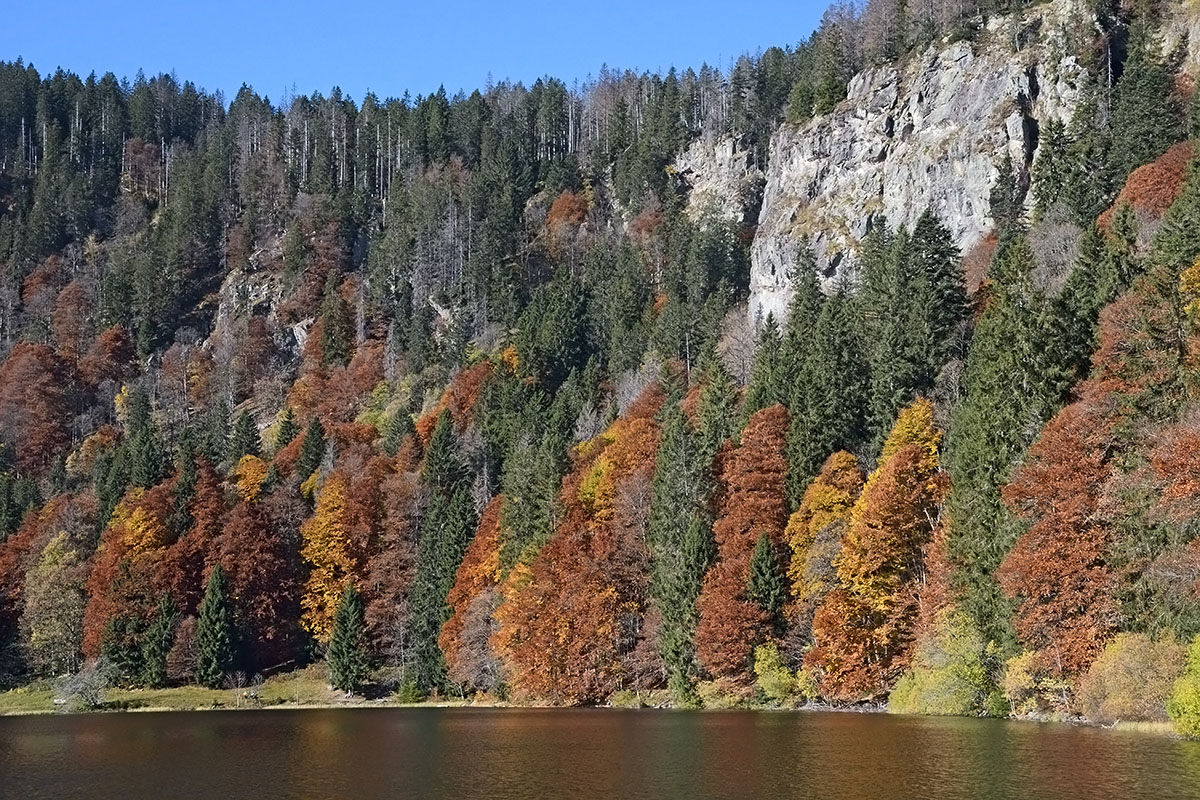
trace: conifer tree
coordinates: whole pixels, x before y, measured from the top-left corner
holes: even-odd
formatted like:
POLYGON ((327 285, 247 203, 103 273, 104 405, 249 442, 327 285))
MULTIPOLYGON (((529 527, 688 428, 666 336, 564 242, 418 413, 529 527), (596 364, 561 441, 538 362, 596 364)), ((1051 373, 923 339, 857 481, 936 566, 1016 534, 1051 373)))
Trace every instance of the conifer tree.
POLYGON ((958 567, 957 581, 964 593, 962 608, 975 618, 988 639, 1005 645, 1012 642, 1008 607, 992 575, 1019 532, 1014 520, 1001 503, 1000 490, 1043 422, 1051 416, 1058 402, 1053 352, 1046 341, 1047 303, 1031 282, 1034 257, 1024 236, 1017 235, 1001 243, 992 265, 992 299, 977 324, 970 346, 963 383, 964 397, 952 412, 945 459, 952 485, 948 506, 950 520, 949 553, 958 567))
POLYGON ((233 667, 234 657, 233 625, 227 592, 227 585, 222 567, 218 564, 213 566, 199 610, 199 617, 196 630, 196 651, 195 678, 198 683, 209 688, 220 688, 226 676, 233 667))
POLYGON ((159 688, 165 685, 167 676, 166 669, 167 656, 172 645, 176 615, 176 609, 169 596, 164 594, 160 599, 155 615, 146 631, 142 641, 142 681, 148 688, 159 688))
POLYGON ((699 399, 697 427, 702 451, 710 461, 724 442, 732 438, 736 432, 735 427, 738 394, 732 378, 715 353, 708 360, 704 370, 703 385, 699 399))
POLYGON ((712 532, 712 518, 708 502, 712 489, 711 454, 705 455, 700 437, 692 431, 677 403, 671 403, 665 408, 661 439, 653 481, 647 539, 651 552, 651 594, 662 617, 662 629, 659 635, 659 648, 668 673, 669 684, 676 699, 685 702, 690 698, 692 681, 699 671, 694 654, 694 635, 698 617, 696 604, 704 574, 710 563, 715 550, 712 532))
POLYGON ((336 366, 343 366, 349 362, 352 349, 352 329, 349 311, 338 290, 338 271, 330 272, 325 289, 321 310, 322 331, 321 342, 321 363, 323 367, 336 366))
POLYGON ((319 468, 325 456, 326 446, 325 430, 319 418, 314 417, 307 428, 296 465, 296 475, 301 481, 305 480, 319 468))
POLYGON ((778 397, 778 374, 780 366, 780 333, 778 325, 773 316, 769 314, 759 330, 754 363, 742 408, 743 421, 758 410, 786 401, 787 397, 778 397))
POLYGON ((804 489, 829 454, 840 449, 855 450, 865 439, 868 390, 866 365, 853 308, 846 287, 842 287, 824 302, 814 331, 810 365, 797 385, 790 404, 791 413, 787 439, 788 497, 792 505, 798 503, 804 489))
POLYGON ((747 588, 747 597, 771 615, 776 615, 781 611, 787 594, 781 570, 769 536, 764 532, 757 539, 750 561, 750 571, 747 588))
POLYGON ((275 447, 276 451, 281 450, 293 441, 301 432, 301 429, 296 419, 292 408, 290 405, 285 408, 284 414, 280 422, 275 441, 275 447))
POLYGON ((437 641, 443 625, 450 615, 447 597, 477 521, 469 493, 470 477, 456 450, 451 418, 448 411, 442 411, 426 449, 422 475, 432 497, 419 536, 416 566, 411 602, 414 676, 420 689, 426 692, 443 688, 446 680, 446 665, 437 641))
POLYGON ((326 654, 332 684, 334 688, 350 693, 360 690, 368 675, 369 665, 369 654, 366 641, 363 602, 361 596, 353 584, 348 584, 343 594, 334 618, 334 625, 326 654))
POLYGON ((1144 8, 1137 16, 1130 28, 1127 56, 1123 64, 1121 76, 1116 85, 1112 114, 1112 168, 1115 173, 1114 184, 1119 185, 1137 166, 1153 161, 1182 135, 1182 111, 1173 97, 1173 76, 1160 57, 1161 45, 1154 29, 1150 11, 1144 8))
POLYGON ((241 458, 246 455, 261 456, 260 439, 256 425, 251 415, 246 411, 242 411, 236 418, 229 444, 227 459, 230 464, 236 465, 241 458))
POLYGON ((415 426, 411 416, 406 410, 400 409, 393 415, 389 419, 384 430, 383 441, 382 445, 385 452, 394 457, 406 437, 411 436, 415 438, 416 432, 415 426))

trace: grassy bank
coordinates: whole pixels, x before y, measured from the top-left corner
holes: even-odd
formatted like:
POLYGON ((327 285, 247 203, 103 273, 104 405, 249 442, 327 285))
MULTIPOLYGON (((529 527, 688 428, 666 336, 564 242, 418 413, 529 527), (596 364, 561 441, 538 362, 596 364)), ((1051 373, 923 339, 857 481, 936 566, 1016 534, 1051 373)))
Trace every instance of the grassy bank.
MULTIPOLYGON (((404 705, 393 695, 376 692, 367 697, 357 695, 350 697, 329 687, 327 674, 323 668, 317 666, 271 677, 254 688, 212 689, 194 685, 155 689, 109 689, 104 692, 103 704, 94 710, 105 711, 198 710, 297 707, 322 707, 404 705)), ((41 682, 0 693, 0 715, 55 713, 67 710, 67 704, 56 701, 57 692, 51 682, 41 682)), ((472 703, 462 699, 450 698, 436 704, 443 705, 467 705, 472 703)))

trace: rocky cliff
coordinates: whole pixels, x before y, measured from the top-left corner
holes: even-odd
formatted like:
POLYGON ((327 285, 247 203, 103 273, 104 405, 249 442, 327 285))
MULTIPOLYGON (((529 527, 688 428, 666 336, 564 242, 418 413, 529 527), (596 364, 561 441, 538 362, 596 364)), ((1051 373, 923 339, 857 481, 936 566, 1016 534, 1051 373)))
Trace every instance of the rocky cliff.
MULTIPOLYGON (((772 138, 752 256, 749 314, 784 316, 791 295, 789 271, 801 242, 808 239, 827 288, 843 274, 853 274, 856 250, 874 222, 883 219, 892 227, 913 225, 925 208, 933 209, 956 236, 965 253, 992 230, 988 199, 1006 153, 1026 175, 1038 152, 1040 127, 1050 119, 1070 121, 1086 75, 1068 42, 1078 42, 1095 26, 1085 1, 1054 0, 1012 16, 993 19, 973 42, 942 42, 901 64, 865 70, 851 80, 846 100, 831 113, 800 125, 781 125, 772 138)), ((692 208, 714 207, 728 219, 747 206, 744 190, 759 178, 733 143, 693 146, 678 163, 693 187, 692 208), (722 204, 713 198, 734 197, 722 204)), ((1188 0, 1174 9, 1164 29, 1165 50, 1186 42, 1185 68, 1193 72, 1200 61, 1200 16, 1196 0, 1188 0)))
POLYGON ((805 236, 828 283, 852 268, 856 248, 876 219, 884 219, 890 227, 911 226, 928 206, 954 232, 962 249, 968 250, 990 231, 989 196, 1006 152, 1018 169, 1027 168, 1036 156, 1039 126, 1049 119, 1070 120, 1085 74, 1066 44, 1071 32, 1089 23, 1083 5, 1075 0, 1057 0, 1022 15, 995 20, 975 43, 964 41, 933 47, 899 67, 889 66, 863 71, 850 82, 847 99, 832 113, 801 126, 783 125, 774 135, 757 235, 752 249, 751 314, 785 314, 790 297, 789 269, 805 236))

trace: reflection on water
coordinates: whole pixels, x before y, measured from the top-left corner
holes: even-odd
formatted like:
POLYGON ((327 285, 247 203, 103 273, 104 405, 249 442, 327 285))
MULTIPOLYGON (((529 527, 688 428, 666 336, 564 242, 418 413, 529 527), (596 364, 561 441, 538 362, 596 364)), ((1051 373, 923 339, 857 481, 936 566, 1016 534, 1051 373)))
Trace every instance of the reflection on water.
POLYGON ((0 718, 0 796, 7 798, 372 798, 619 798, 687 799, 810 798, 857 800, 904 798, 1029 798, 1033 800, 1104 798, 1200 798, 1200 744, 1141 734, 985 720, 914 718, 826 713, 575 710, 351 709, 337 710, 130 714, 0 718))

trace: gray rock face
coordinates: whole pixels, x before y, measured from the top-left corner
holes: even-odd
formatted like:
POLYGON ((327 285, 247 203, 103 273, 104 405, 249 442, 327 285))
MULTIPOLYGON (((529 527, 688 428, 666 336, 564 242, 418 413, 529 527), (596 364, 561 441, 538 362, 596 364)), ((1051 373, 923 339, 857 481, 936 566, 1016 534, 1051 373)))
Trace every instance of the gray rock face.
POLYGON ((750 314, 784 316, 791 296, 790 270, 801 242, 807 237, 827 288, 842 275, 853 275, 856 250, 875 220, 885 220, 890 227, 912 226, 927 207, 937 214, 967 252, 992 229, 988 199, 1006 153, 1018 170, 1029 168, 1037 154, 1039 124, 1051 119, 1070 120, 1086 75, 1066 45, 1077 26, 1090 24, 1084 5, 1076 0, 1056 0, 1017 16, 996 20, 977 41, 938 45, 900 67, 889 66, 863 71, 850 82, 847 99, 831 113, 800 126, 784 125, 774 134, 758 230, 752 250, 750 314))
POLYGON ((742 149, 733 137, 723 137, 712 141, 702 138, 692 143, 676 160, 674 167, 676 172, 689 186, 688 211, 693 220, 709 215, 728 222, 755 224, 757 218, 764 177, 762 171, 753 162, 750 153, 742 149))

